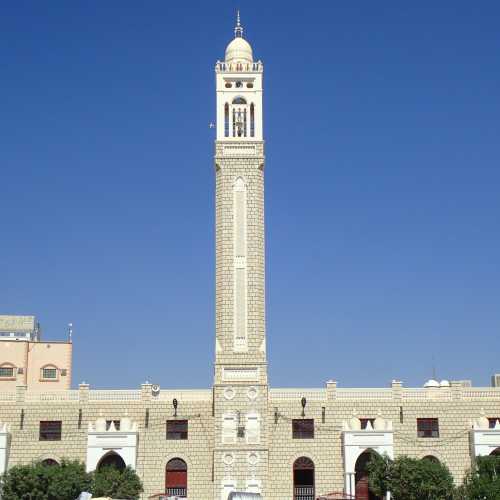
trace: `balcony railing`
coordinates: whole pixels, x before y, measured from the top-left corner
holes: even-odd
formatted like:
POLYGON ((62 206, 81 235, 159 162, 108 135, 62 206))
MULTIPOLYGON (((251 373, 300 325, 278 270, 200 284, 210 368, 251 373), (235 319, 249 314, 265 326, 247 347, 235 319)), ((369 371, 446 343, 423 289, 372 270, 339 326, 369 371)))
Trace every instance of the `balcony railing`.
POLYGON ((314 486, 298 486, 294 488, 294 500, 315 500, 315 490, 314 486))
POLYGON ((187 494, 187 488, 185 487, 172 487, 166 489, 166 498, 171 497, 186 498, 187 494))

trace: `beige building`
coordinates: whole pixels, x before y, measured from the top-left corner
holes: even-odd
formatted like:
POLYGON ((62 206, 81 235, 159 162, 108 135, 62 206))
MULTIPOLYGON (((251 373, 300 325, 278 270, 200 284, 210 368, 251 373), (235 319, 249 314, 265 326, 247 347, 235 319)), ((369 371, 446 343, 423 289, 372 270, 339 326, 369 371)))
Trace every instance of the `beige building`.
POLYGON ((72 341, 64 342, 48 342, 40 340, 41 334, 39 325, 34 316, 12 316, 0 315, 0 391, 15 391, 17 385, 25 385, 29 391, 47 391, 70 389, 71 383, 72 341))
MULTIPOLYGON (((43 391, 30 379, 18 378, 0 389, 0 470, 36 459, 54 463, 65 457, 83 460, 90 471, 108 463, 135 468, 144 483, 143 499, 165 495, 196 500, 226 500, 232 490, 260 493, 265 500, 310 500, 331 492, 343 492, 347 498, 370 499, 366 477, 366 463, 370 453, 387 453, 391 458, 403 454, 442 462, 447 465, 459 483, 475 456, 500 452, 500 377, 494 378, 493 387, 471 387, 461 382, 429 381, 421 388, 407 388, 397 380, 382 389, 349 389, 338 387, 336 381, 328 381, 323 387, 308 389, 281 389, 268 387, 265 324, 264 179, 265 163, 262 106, 263 64, 254 57, 238 19, 234 38, 227 47, 224 60, 216 63, 217 124, 215 148, 216 204, 216 297, 215 370, 212 388, 199 390, 172 390, 144 383, 138 390, 93 390, 83 383, 75 390, 53 390, 45 385, 43 391)), ((70 357, 48 361, 70 370, 70 357)), ((22 357, 0 361, 17 367, 22 357)), ((30 372, 43 368, 39 361, 30 372)))

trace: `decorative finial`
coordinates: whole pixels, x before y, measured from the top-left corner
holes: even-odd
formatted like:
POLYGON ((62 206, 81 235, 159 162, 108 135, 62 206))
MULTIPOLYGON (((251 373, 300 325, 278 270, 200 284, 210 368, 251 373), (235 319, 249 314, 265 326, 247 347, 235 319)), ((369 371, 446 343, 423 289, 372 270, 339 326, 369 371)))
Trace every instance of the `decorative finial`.
POLYGON ((242 37, 243 35, 243 27, 241 26, 240 17, 240 12, 241 11, 237 10, 237 19, 236 26, 234 31, 235 35, 235 37, 242 37))

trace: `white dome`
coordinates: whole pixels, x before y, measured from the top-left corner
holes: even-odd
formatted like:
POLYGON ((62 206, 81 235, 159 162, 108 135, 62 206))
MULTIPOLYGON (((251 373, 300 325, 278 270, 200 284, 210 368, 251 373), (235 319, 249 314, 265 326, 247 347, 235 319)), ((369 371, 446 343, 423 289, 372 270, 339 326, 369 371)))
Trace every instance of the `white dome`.
POLYGON ((440 386, 443 387, 450 387, 451 385, 449 381, 447 380, 443 380, 440 382, 440 386))
POLYGON ((425 388, 439 388, 440 386, 439 382, 433 379, 429 379, 424 385, 425 388))
POLYGON ((253 53, 251 45, 247 42, 244 38, 237 36, 229 43, 226 49, 225 56, 225 61, 227 62, 236 61, 253 62, 253 53))

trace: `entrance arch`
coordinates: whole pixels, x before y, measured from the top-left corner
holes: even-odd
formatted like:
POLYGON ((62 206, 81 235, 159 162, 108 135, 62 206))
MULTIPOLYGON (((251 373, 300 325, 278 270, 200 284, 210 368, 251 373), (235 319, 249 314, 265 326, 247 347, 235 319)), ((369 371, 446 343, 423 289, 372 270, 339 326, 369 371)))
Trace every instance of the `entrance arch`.
POLYGON ((125 469, 126 465, 124 461, 121 456, 114 452, 109 452, 102 457, 99 462, 97 466, 97 470, 101 470, 104 467, 113 467, 121 471, 125 469))
POLYGON ((58 466, 60 465, 58 461, 52 458, 47 458, 43 460, 42 459, 41 464, 44 466, 58 466))
POLYGON ((314 462, 310 459, 303 456, 294 461, 293 468, 294 500, 315 500, 315 469, 314 462))
POLYGON ((355 465, 355 500, 381 500, 380 498, 371 492, 369 487, 367 466, 372 457, 376 453, 370 449, 363 452, 358 458, 355 465))
POLYGON ((440 460, 436 457, 432 455, 427 455, 423 457, 422 460, 431 462, 436 463, 440 463, 440 460))
POLYGON ((183 498, 187 498, 187 465, 185 461, 179 458, 173 458, 167 462, 165 474, 165 491, 167 496, 171 496, 183 498))

